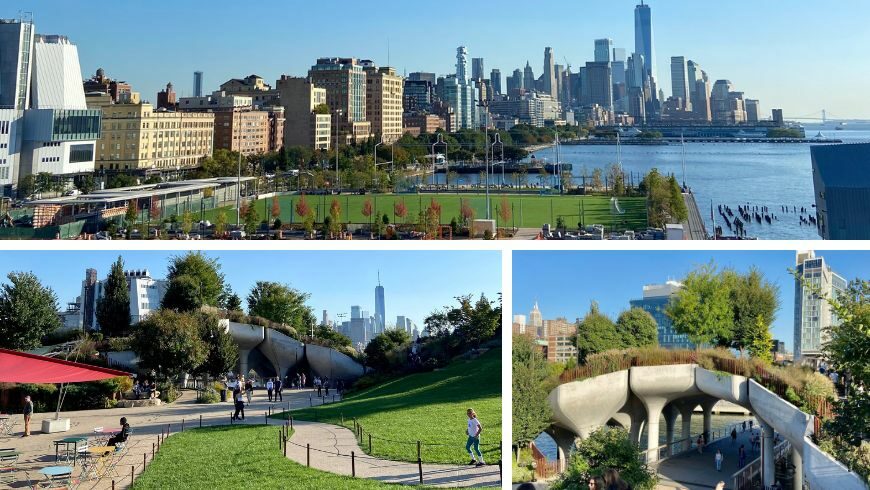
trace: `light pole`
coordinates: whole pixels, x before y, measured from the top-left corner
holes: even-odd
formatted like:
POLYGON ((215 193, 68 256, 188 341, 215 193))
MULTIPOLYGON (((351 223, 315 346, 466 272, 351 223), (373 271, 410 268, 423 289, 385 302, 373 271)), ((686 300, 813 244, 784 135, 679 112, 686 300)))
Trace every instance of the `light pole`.
POLYGON ((335 111, 337 115, 335 127, 336 128, 335 149, 335 160, 336 182, 336 187, 340 195, 341 192, 341 186, 339 170, 339 126, 338 122, 340 118, 343 114, 343 110, 339 109, 335 111))
POLYGON ((494 136, 494 140, 492 145, 493 147, 493 159, 494 157, 494 148, 497 144, 500 148, 501 152, 501 159, 500 164, 502 168, 502 172, 501 187, 503 188, 505 185, 505 170, 504 149, 504 145, 501 140, 500 133, 496 132, 494 136))
POLYGON ((447 189, 449 192, 449 161, 447 158, 447 153, 448 147, 447 143, 443 139, 443 134, 439 133, 438 132, 436 142, 432 146, 432 158, 433 180, 433 184, 436 171, 435 167, 436 163, 436 158, 435 149, 439 144, 443 144, 445 148, 445 161, 446 166, 445 181, 447 184, 447 189))
POLYGON ((377 165, 378 167, 377 158, 377 149, 378 147, 383 145, 385 143, 382 141, 378 143, 377 142, 374 146, 373 155, 373 161, 374 167, 376 174, 374 175, 377 175, 377 165))
POLYGON ((236 202, 237 216, 237 220, 236 224, 238 228, 240 225, 240 216, 241 192, 241 170, 242 154, 239 150, 238 166, 237 185, 237 198, 236 202))

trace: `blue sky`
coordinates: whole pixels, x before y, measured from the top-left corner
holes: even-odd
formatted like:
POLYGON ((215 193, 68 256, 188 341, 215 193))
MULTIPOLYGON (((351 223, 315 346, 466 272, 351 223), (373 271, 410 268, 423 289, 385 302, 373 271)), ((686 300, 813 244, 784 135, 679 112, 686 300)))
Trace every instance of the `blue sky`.
MULTIPOLYGON (((774 337, 785 342, 791 352, 793 341, 793 314, 794 280, 787 270, 795 265, 795 251, 746 251, 722 252, 676 251, 603 252, 599 251, 577 252, 524 252, 514 251, 513 256, 513 314, 528 314, 537 299, 545 320, 563 316, 572 321, 585 315, 592 300, 598 301, 602 311, 614 317, 629 306, 629 300, 642 298, 642 287, 648 284, 659 284, 671 279, 679 280, 698 265, 708 264, 712 259, 719 267, 732 267, 743 272, 756 265, 768 280, 780 286, 781 307, 773 326, 774 337)), ((846 252, 816 251, 816 255, 826 259, 833 270, 850 281, 857 278, 870 279, 870 252, 846 252)))
MULTIPOLYGON (((434 310, 454 303, 453 298, 460 295, 484 293, 494 301, 501 290, 501 256, 499 252, 475 251, 428 252, 371 251, 359 252, 265 251, 223 252, 209 251, 206 255, 218 258, 228 281, 246 304, 245 297, 258 279, 288 283, 293 287, 311 294, 309 302, 319 320, 323 309, 327 309, 332 319, 344 312, 349 320, 350 305, 359 305, 374 315, 374 293, 378 271, 385 290, 386 319, 388 324, 394 324, 397 315, 405 315, 421 326, 425 317, 434 310)), ((118 251, 82 252, 75 251, 39 252, 8 251, 4 253, 4 266, 0 269, 3 284, 9 271, 32 271, 57 293, 61 307, 79 295, 86 268, 97 268, 99 278, 104 278, 120 252, 128 269, 148 269, 154 278, 165 278, 168 259, 184 252, 118 251)))
MULTIPOLYGON (((302 76, 318 56, 351 56, 372 59, 381 65, 391 64, 401 71, 454 72, 455 46, 466 45, 472 57, 485 57, 487 70, 499 67, 505 76, 530 60, 537 76, 542 72, 544 46, 554 46, 558 63, 567 60, 576 68, 593 57, 594 39, 608 37, 630 54, 634 47, 633 18, 634 0, 585 1, 549 0, 533 4, 516 0, 412 2, 400 0, 378 0, 374 2, 267 0, 246 4, 225 0, 127 0, 109 3, 64 0, 4 0, 0 17, 15 17, 20 9, 34 12, 38 32, 67 34, 79 47, 83 72, 89 76, 102 65, 110 76, 128 81, 149 100, 156 100, 156 92, 170 80, 182 95, 191 95, 193 70, 204 70, 206 90, 214 90, 227 79, 257 73, 272 82, 283 73, 302 76)), ((863 51, 870 42, 866 21, 870 16, 870 3, 865 0, 839 0, 824 5, 816 0, 703 2, 695 0, 651 0, 660 84, 670 96, 669 57, 682 54, 700 63, 713 79, 728 78, 750 98, 761 99, 763 112, 782 106, 791 117, 808 115, 825 108, 838 117, 870 117, 870 99, 864 96, 870 73, 863 51)))

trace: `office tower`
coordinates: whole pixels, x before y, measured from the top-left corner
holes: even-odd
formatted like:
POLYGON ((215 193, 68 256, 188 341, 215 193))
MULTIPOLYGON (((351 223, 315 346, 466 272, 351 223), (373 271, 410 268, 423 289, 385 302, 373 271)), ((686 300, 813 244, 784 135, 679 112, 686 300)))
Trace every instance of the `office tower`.
POLYGON ((375 289, 375 322, 378 333, 382 333, 386 327, 385 322, 385 291, 380 281, 378 272, 378 284, 375 289))
POLYGON ((643 90, 644 86, 644 65, 643 56, 638 53, 634 53, 627 59, 626 70, 626 83, 629 89, 634 88, 643 90))
MULTIPOLYGON (((154 279, 147 269, 123 271, 129 288, 129 302, 131 323, 136 324, 153 312, 160 309, 160 305, 165 295, 169 285, 169 280, 154 279)), ((95 270, 89 268, 86 272, 86 278, 83 284, 83 293, 79 298, 80 303, 79 308, 83 315, 83 326, 92 325, 91 329, 99 330, 100 326, 96 316, 97 303, 104 297, 108 278, 101 280, 97 279, 95 270)))
POLYGON ((751 99, 745 100, 746 118, 746 122, 749 123, 754 124, 759 122, 759 117, 760 111, 759 100, 751 99))
POLYGON ((439 80, 437 88, 438 95, 442 101, 452 108, 455 115, 456 129, 471 129, 477 127, 477 91, 468 77, 467 64, 468 51, 463 45, 457 48, 456 61, 456 74, 439 80))
POLYGON ((322 320, 321 325, 325 326, 329 326, 329 319, 328 312, 326 309, 322 310, 322 320))
POLYGON ((609 62, 587 62, 585 68, 586 77, 584 81, 584 93, 587 100, 587 104, 592 105, 597 104, 607 111, 613 111, 613 95, 612 72, 611 67, 609 62))
POLYGON ((404 90, 404 83, 401 76, 397 75, 395 69, 388 67, 379 68, 370 62, 363 62, 367 86, 366 97, 366 118, 371 124, 372 133, 376 141, 391 144, 401 138, 403 134, 404 90))
POLYGON ((528 319, 527 328, 531 328, 532 332, 536 337, 540 337, 543 335, 542 330, 544 325, 542 315, 537 302, 536 301, 532 310, 529 315, 528 319))
POLYGON ((173 111, 176 109, 177 99, 177 95, 171 82, 169 82, 164 89, 157 93, 157 109, 164 109, 173 111))
POLYGON ((361 318, 361 307, 359 306, 351 306, 351 319, 360 318, 361 318))
POLYGON ((524 315, 518 314, 513 316, 513 332, 516 334, 526 334, 526 316, 524 315))
POLYGON ((325 88, 318 87, 307 78, 282 75, 276 84, 280 102, 284 109, 283 143, 285 147, 298 146, 303 146, 317 150, 330 150, 332 142, 332 116, 327 109, 327 92, 325 88))
POLYGON ((641 0, 641 4, 636 7, 635 12, 635 52, 643 56, 644 68, 644 76, 653 79, 657 78, 656 73, 656 67, 654 47, 654 39, 650 7, 641 0))
POLYGON ((3 195, 12 196, 19 182, 25 176, 48 173, 65 186, 77 174, 91 173, 94 168, 95 143, 100 134, 100 111, 87 110, 77 48, 65 36, 36 34, 34 25, 30 19, 0 20, 0 187, 3 195))
POLYGON ((116 103, 125 102, 129 101, 132 95, 132 86, 126 82, 114 80, 107 76, 101 67, 92 78, 83 82, 83 88, 86 95, 97 93, 105 94, 111 97, 112 101, 116 103))
POLYGON ((502 86, 502 77, 501 73, 499 69, 494 69, 491 71, 490 78, 494 94, 495 95, 503 95, 502 86))
POLYGON ((626 51, 622 48, 613 48, 613 57, 611 62, 612 66, 612 76, 614 85, 625 84, 626 82, 626 51))
POLYGON ((675 56, 671 58, 671 70, 672 92, 673 97, 679 99, 682 103, 682 108, 688 111, 691 110, 689 80, 687 62, 685 56, 675 56))
POLYGON ((432 109, 434 86, 427 80, 413 80, 409 79, 404 81, 403 96, 403 100, 404 112, 409 114, 424 113, 429 113, 432 109))
POLYGON ((542 91, 556 99, 558 99, 558 92, 556 82, 554 51, 550 46, 545 49, 544 59, 543 82, 542 91))
POLYGON ((481 80, 486 78, 485 73, 485 67, 483 58, 472 58, 472 80, 481 80))
POLYGON ((664 284, 643 286, 643 299, 630 301, 630 307, 635 308, 641 308, 654 318, 658 326, 658 341, 660 346, 669 349, 692 349, 696 348, 689 340, 687 335, 677 333, 674 329, 671 319, 665 313, 666 308, 675 294, 682 288, 682 284, 675 281, 669 281, 664 284))
POLYGON ((99 139, 96 162, 96 170, 110 170, 142 175, 153 171, 175 172, 181 169, 193 169, 201 166, 203 160, 213 154, 214 146, 215 114, 210 112, 188 113, 156 109, 151 104, 141 103, 135 98, 128 103, 113 104, 108 97, 88 97, 87 102, 89 108, 102 111, 102 133, 99 139), (189 129, 185 131, 166 131, 165 128, 183 128, 189 129))
POLYGON ((507 77, 506 82, 507 95, 512 97, 517 95, 524 87, 524 79, 523 72, 519 69, 515 69, 512 75, 507 77))
POLYGON ((697 120, 708 122, 712 119, 710 98, 711 90, 709 79, 706 72, 702 70, 699 64, 691 60, 687 62, 687 74, 690 92, 690 100, 696 121, 697 120))
POLYGON ((523 87, 526 91, 530 92, 535 90, 536 84, 536 80, 531 65, 527 60, 527 64, 524 70, 523 81, 523 87))
POLYGON ((847 282, 843 277, 834 273, 823 257, 816 257, 813 251, 799 251, 796 256, 796 267, 794 317, 794 360, 813 363, 821 360, 823 346, 829 337, 826 330, 840 322, 826 298, 835 298, 846 290, 847 282), (812 287, 805 287, 804 282, 808 283, 812 287), (820 296, 815 289, 821 292, 820 296))
POLYGON ((193 88, 194 97, 203 97, 203 72, 199 71, 195 71, 194 74, 194 90, 193 88))
POLYGON ((744 96, 743 92, 737 92, 733 91, 731 82, 727 80, 718 80, 713 86, 711 97, 712 119, 714 123, 730 125, 744 123, 746 120, 746 112, 744 96))
POLYGON ((409 74, 408 80, 415 81, 428 81, 433 87, 437 81, 437 77, 435 73, 423 72, 414 72, 409 74))
POLYGON ((594 51, 594 61, 600 63, 610 63, 612 60, 611 55, 612 57, 613 41, 610 39, 605 38, 603 39, 598 39, 594 41, 595 50, 594 51))
POLYGON ((338 140, 333 143, 337 146, 363 142, 371 137, 371 125, 366 118, 366 93, 367 89, 366 74, 361 63, 356 58, 319 58, 309 71, 308 77, 315 86, 326 89, 327 99, 327 106, 331 112, 333 125, 332 129, 338 133, 338 140))
POLYGON ((86 271, 86 276, 82 283, 82 290, 79 297, 83 304, 80 309, 82 320, 82 327, 85 332, 89 332, 96 329, 96 286, 98 282, 97 275, 97 270, 89 267, 86 271))
POLYGON ((870 202, 870 143, 859 144, 819 145, 811 147, 816 210, 818 219, 818 232, 825 240, 870 240, 870 221, 868 221, 867 202, 870 202))
POLYGON ((468 72, 468 49, 464 46, 457 47, 456 62, 456 77, 460 84, 468 84, 469 80, 470 80, 468 72))

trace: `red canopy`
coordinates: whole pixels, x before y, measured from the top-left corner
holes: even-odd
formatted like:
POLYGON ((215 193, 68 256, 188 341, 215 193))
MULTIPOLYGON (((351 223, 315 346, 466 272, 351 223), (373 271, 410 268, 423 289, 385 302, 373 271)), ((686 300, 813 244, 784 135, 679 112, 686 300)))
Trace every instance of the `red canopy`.
POLYGON ((16 351, 0 349, 0 382, 19 383, 45 383, 49 384, 62 383, 70 383, 94 381, 124 376, 130 376, 130 373, 116 370, 16 351))

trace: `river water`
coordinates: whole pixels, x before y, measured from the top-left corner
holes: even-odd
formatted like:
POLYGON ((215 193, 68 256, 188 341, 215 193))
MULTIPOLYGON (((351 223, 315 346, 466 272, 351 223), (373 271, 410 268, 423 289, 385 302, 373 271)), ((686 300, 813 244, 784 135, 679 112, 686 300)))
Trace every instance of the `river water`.
MULTIPOLYGON (((719 415, 713 414, 711 427, 713 431, 721 431, 730 426, 752 418, 751 416, 737 415, 719 415)), ((555 460, 557 456, 557 448, 554 440, 548 434, 542 434, 535 440, 535 444, 547 458, 549 460, 555 460)), ((703 432, 703 417, 700 412, 696 412, 692 417, 691 424, 691 432, 695 438, 703 432)), ((667 441, 665 420, 662 416, 660 420, 660 444, 664 445, 667 441)), ((675 437, 678 439, 682 437, 682 426, 678 416, 675 427, 676 427, 675 437)), ((640 440, 646 441, 645 430, 640 440)))
MULTIPOLYGON (((780 144, 690 143, 685 146, 685 180, 694 193, 708 232, 712 232, 711 206, 728 205, 736 212, 738 205, 765 206, 778 218, 771 224, 747 223, 746 229, 749 236, 761 239, 796 239, 811 240, 820 238, 815 228, 800 224, 800 209, 805 208, 809 213, 813 212, 814 196, 810 144, 780 144), (790 208, 788 213, 782 212, 782 205, 790 208), (796 206, 799 213, 791 212, 796 206)), ((622 159, 623 172, 633 175, 634 180, 656 167, 663 174, 674 174, 679 180, 683 180, 682 160, 683 150, 679 144, 665 146, 622 146, 622 159)), ((562 146, 562 162, 573 164, 573 174, 577 183, 582 182, 582 174, 591 175, 595 167, 604 169, 617 160, 617 146, 562 146)), ((835 130, 835 124, 805 124, 807 137, 812 138, 820 132, 827 138, 840 139, 847 143, 870 142, 870 124, 851 124, 843 131, 835 130)), ((555 150, 551 148, 534 153, 536 158, 555 162, 555 150)), ((475 174, 460 177, 462 183, 474 183, 479 179, 475 174)), ((716 225, 724 227, 723 219, 715 211, 716 225)), ((529 175, 528 182, 536 183, 537 176, 529 175)), ((500 181, 501 175, 494 179, 500 181)))

